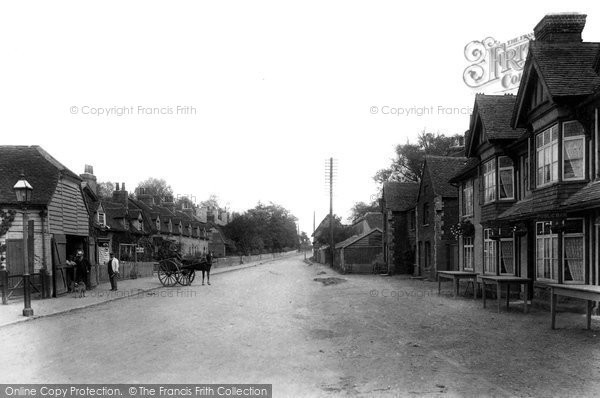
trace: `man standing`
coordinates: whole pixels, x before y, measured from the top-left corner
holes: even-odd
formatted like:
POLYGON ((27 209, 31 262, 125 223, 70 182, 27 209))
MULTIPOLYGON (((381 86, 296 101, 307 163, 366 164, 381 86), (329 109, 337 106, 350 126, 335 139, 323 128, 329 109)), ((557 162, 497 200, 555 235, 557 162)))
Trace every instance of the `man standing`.
POLYGON ((76 276, 76 282, 82 282, 89 286, 89 281, 88 274, 90 270, 91 266, 88 260, 84 257, 84 253, 82 250, 78 250, 76 256, 75 262, 76 276))
POLYGON ((107 261, 108 273, 111 285, 111 291, 117 291, 117 275, 119 271, 119 263, 118 259, 114 258, 114 253, 110 252, 109 255, 110 258, 108 262, 107 261))

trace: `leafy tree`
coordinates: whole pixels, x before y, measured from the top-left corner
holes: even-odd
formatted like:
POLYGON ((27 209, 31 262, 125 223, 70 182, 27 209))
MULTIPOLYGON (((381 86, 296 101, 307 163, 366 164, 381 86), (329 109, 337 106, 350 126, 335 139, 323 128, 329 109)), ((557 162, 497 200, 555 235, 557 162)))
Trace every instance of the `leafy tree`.
POLYGON ((296 218, 286 209, 276 204, 272 203, 266 205, 259 202, 255 207, 235 217, 230 223, 223 227, 224 232, 235 244, 241 254, 245 254, 267 252, 279 252, 286 248, 298 247, 298 237, 296 227, 296 218))
POLYGON ((104 198, 108 198, 112 197, 112 194, 115 188, 115 187, 114 183, 110 182, 101 182, 97 184, 97 193, 99 197, 104 198))
POLYGON ((218 196, 214 194, 211 194, 208 199, 200 202, 200 206, 202 207, 215 208, 220 209, 221 207, 219 201, 220 203, 218 196))
POLYGON ((155 196, 163 197, 168 196, 173 196, 173 191, 170 185, 163 179, 159 179, 151 177, 139 183, 136 188, 136 193, 139 188, 145 188, 147 194, 155 196))
POLYGON ((437 133, 426 132, 424 129, 418 136, 416 144, 408 143, 396 146, 396 157, 388 168, 382 169, 378 171, 373 178, 377 182, 382 183, 386 181, 395 181, 418 182, 422 172, 422 166, 425 155, 433 155, 444 156, 450 154, 451 148, 459 135, 447 136, 437 133))
POLYGON ((350 211, 351 215, 350 214, 349 220, 353 223, 358 219, 364 215, 369 212, 380 212, 380 207, 378 202, 379 201, 375 200, 370 203, 366 203, 361 201, 354 204, 350 211))
MULTIPOLYGON (((334 214, 333 217, 333 237, 334 243, 338 243, 348 238, 352 235, 350 228, 347 226, 342 224, 341 217, 334 214)), ((323 244, 330 244, 330 228, 328 223, 321 231, 316 231, 315 238, 316 242, 323 244)))

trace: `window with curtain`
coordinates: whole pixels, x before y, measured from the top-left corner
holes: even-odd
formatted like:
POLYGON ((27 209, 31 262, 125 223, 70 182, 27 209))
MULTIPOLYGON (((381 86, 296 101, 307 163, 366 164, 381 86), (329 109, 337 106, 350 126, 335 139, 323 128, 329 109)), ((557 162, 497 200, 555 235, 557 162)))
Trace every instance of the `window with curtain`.
POLYGON ((585 178, 585 138, 583 126, 577 121, 563 122, 563 180, 576 180, 585 178))
POLYGON ((513 239, 502 239, 500 242, 500 273, 505 274, 514 275, 514 267, 513 244, 513 239))
POLYGON ((484 273, 489 274, 496 274, 496 242, 490 238, 491 236, 491 229, 484 229, 484 243, 483 247, 484 253, 484 273))
POLYGON ((496 160, 492 159, 483 165, 484 182, 484 203, 488 203, 496 199, 496 160))
POLYGON ((537 186, 541 186, 555 182, 558 180, 558 125, 555 125, 536 135, 537 174, 537 186))
POLYGON ((564 252, 564 259, 563 280, 566 282, 570 282, 585 283, 584 264, 584 226, 583 219, 570 219, 565 222, 565 230, 563 238, 564 252))
POLYGON ((552 281, 557 281, 558 267, 558 238, 556 233, 551 230, 551 222, 538 222, 536 225, 536 274, 537 278, 552 281))
POLYGON ((471 271, 473 270, 474 259, 473 254, 474 248, 473 241, 473 237, 469 236, 470 237, 463 236, 463 269, 471 271))
POLYGON ((500 179, 499 192, 499 199, 514 199, 514 168, 512 160, 508 157, 504 156, 498 157, 499 167, 499 175, 500 179))

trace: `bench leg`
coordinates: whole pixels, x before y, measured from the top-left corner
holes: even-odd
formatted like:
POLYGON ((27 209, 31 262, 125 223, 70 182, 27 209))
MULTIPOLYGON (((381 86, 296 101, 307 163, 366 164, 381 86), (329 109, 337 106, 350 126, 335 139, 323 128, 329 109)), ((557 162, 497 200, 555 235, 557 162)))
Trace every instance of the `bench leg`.
POLYGON ((591 328, 591 318, 593 301, 589 300, 587 300, 586 307, 587 325, 587 329, 590 330, 591 328))
POLYGON ((482 292, 483 308, 486 308, 486 286, 485 282, 482 281, 481 285, 482 287, 482 292))
POLYGON ((524 286, 524 313, 528 313, 528 298, 529 288, 528 283, 525 283, 524 286))
POLYGON ((555 329, 556 314, 556 310, 557 298, 552 288, 551 290, 551 329, 555 329))
POLYGON ((497 282, 496 281, 497 299, 498 313, 502 312, 501 311, 501 284, 497 282))

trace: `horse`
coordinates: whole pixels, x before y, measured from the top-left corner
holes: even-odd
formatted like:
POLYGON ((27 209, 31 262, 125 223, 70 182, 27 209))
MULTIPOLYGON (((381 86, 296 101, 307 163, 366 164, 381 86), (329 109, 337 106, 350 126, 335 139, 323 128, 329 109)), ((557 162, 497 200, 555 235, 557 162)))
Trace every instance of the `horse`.
POLYGON ((194 271, 202 271, 202 285, 204 285, 205 275, 207 279, 207 284, 210 285, 210 270, 212 266, 212 258, 208 257, 204 257, 198 262, 193 262, 189 260, 182 260, 183 265, 194 269, 194 271))

